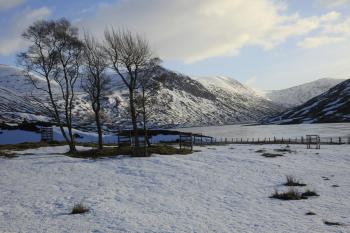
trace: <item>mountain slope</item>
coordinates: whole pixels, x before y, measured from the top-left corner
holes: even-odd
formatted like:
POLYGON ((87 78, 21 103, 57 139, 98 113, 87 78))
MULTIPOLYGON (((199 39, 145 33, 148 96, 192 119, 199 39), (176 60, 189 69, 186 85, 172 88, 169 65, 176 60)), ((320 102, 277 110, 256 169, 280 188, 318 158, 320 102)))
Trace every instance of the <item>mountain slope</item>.
POLYGON ((266 91, 265 96, 273 102, 282 105, 286 107, 294 107, 300 105, 313 98, 327 91, 331 88, 345 80, 339 79, 324 78, 320 79, 300 85, 285 89, 280 90, 266 91))
MULTIPOLYGON (((157 94, 152 109, 156 114, 150 118, 150 125, 162 127, 185 126, 216 125, 238 123, 255 122, 267 115, 276 113, 280 107, 259 96, 252 90, 232 79, 220 77, 200 78, 195 79, 185 75, 170 71, 164 68, 160 67, 157 72, 152 81, 160 84, 162 88, 157 94)), ((4 65, 0 65, 0 95, 4 97, 0 99, 0 106, 2 110, 0 115, 0 119, 7 121, 19 122, 25 118, 29 120, 44 120, 49 121, 49 116, 47 111, 43 108, 39 107, 37 103, 30 98, 32 94, 44 102, 48 102, 47 96, 32 87, 20 69, 4 65)), ((118 76, 110 75, 112 81, 110 85, 110 92, 103 104, 106 110, 104 115, 106 126, 112 128, 117 126, 125 127, 131 122, 128 118, 128 93, 121 80, 118 76), (116 102, 121 103, 116 107, 116 102)), ((86 128, 94 127, 94 122, 87 97, 87 95, 78 89, 74 103, 75 125, 86 128)), ((37 77, 39 85, 45 85, 45 81, 37 77)))
POLYGON ((265 123, 286 124, 309 123, 325 123, 346 122, 350 122, 350 79, 337 85, 326 92, 314 98, 299 106, 280 114, 267 118, 262 121, 265 123))

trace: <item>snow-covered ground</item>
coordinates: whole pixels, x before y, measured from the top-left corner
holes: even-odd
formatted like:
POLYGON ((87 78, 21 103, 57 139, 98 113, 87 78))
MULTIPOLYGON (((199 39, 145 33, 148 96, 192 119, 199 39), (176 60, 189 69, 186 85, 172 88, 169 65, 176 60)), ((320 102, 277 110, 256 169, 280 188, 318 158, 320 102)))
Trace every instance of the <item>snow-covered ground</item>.
POLYGON ((112 159, 88 160, 70 158, 60 154, 66 151, 67 147, 57 147, 24 151, 21 156, 13 159, 0 159, 0 232, 220 232, 257 232, 261 233, 290 232, 326 233, 333 232, 350 232, 350 149, 350 145, 330 146, 322 146, 320 150, 306 150, 304 145, 290 146, 296 152, 276 158, 265 158, 254 151, 265 148, 268 152, 285 146, 279 145, 234 145, 214 147, 195 148, 202 151, 191 155, 165 156, 155 156, 148 158, 135 158, 121 157, 112 159), (285 175, 294 175, 308 185, 299 190, 314 189, 321 195, 319 197, 296 201, 282 201, 268 198, 274 190, 284 190, 285 175), (72 207, 76 202, 82 202, 92 210, 84 215, 68 215, 72 207), (345 226, 326 226, 322 220, 335 221, 346 224, 345 226), (305 216, 308 211, 316 212, 315 216, 305 216))

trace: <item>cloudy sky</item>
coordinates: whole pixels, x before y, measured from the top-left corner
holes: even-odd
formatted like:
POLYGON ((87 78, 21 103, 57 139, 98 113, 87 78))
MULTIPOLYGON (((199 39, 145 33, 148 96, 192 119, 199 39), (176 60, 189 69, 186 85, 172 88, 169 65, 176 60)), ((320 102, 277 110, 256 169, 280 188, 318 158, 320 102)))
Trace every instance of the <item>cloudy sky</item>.
POLYGON ((350 78, 350 0, 184 0, 105 0, 101 1, 91 0, 62 0, 58 1, 42 0, 0 0, 0 63, 16 65, 16 54, 27 46, 22 39, 20 35, 27 26, 39 19, 54 19, 65 17, 71 20, 75 26, 88 30, 101 39, 106 27, 127 28, 147 37, 158 56, 164 60, 164 66, 183 73, 196 76, 209 76, 216 75, 232 77, 252 87, 265 90, 279 89, 325 77, 342 78, 350 78))

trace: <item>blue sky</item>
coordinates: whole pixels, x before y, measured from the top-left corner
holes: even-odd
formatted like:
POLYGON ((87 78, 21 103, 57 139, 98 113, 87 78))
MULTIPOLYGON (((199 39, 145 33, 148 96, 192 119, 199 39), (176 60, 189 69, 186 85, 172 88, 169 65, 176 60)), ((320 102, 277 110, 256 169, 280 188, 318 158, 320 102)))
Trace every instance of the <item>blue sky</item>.
POLYGON ((350 0, 210 0, 106 0, 102 1, 84 0, 63 0, 59 1, 41 0, 0 0, 0 22, 2 26, 0 33, 0 63, 16 65, 16 54, 27 46, 20 35, 27 26, 39 19, 54 19, 65 17, 71 20, 77 27, 87 29, 98 38, 103 40, 103 32, 106 27, 126 27, 133 31, 146 36, 150 41, 157 55, 162 58, 166 67, 187 74, 197 76, 230 76, 254 88, 264 90, 284 88, 325 77, 342 78, 350 78, 350 0))

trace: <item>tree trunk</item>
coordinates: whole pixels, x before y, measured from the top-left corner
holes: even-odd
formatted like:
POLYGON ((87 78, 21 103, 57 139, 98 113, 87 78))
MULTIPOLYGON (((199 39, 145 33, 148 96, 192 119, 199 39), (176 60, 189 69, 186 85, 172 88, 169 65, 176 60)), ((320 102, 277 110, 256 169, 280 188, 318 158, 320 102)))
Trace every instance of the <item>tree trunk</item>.
POLYGON ((135 147, 139 147, 140 143, 139 142, 138 134, 137 121, 135 105, 134 100, 134 91, 132 88, 130 91, 129 89, 130 108, 132 124, 133 128, 133 132, 135 144, 135 147))
POLYGON ((148 138, 147 129, 147 124, 146 126, 147 122, 146 109, 145 89, 143 87, 142 92, 142 106, 143 122, 144 138, 144 140, 147 144, 149 148, 151 145, 151 144, 148 138))
POLYGON ((100 119, 100 115, 99 110, 96 110, 95 113, 95 118, 96 124, 98 135, 98 149, 103 149, 103 144, 102 129, 100 119))
POLYGON ((53 106, 56 123, 59 125, 60 130, 62 134, 62 135, 69 146, 70 150, 70 152, 72 152, 76 151, 75 145, 71 143, 71 139, 70 141, 64 129, 64 127, 60 119, 60 117, 56 104, 54 100, 52 91, 50 82, 48 77, 46 77, 48 87, 48 91, 51 104, 53 106))
POLYGON ((72 127, 71 123, 69 123, 68 127, 67 125, 68 129, 70 138, 69 142, 70 152, 74 152, 77 151, 76 148, 75 143, 75 139, 73 134, 72 127))

